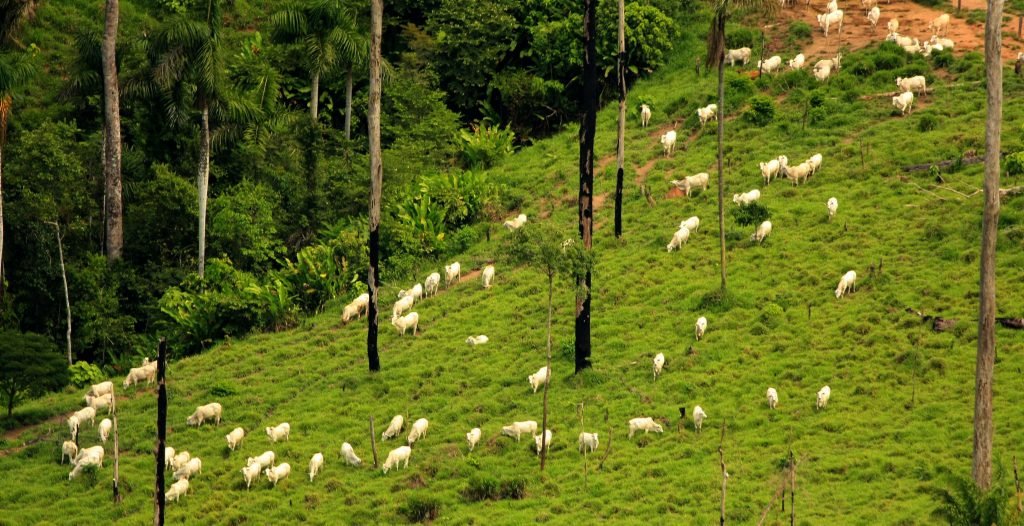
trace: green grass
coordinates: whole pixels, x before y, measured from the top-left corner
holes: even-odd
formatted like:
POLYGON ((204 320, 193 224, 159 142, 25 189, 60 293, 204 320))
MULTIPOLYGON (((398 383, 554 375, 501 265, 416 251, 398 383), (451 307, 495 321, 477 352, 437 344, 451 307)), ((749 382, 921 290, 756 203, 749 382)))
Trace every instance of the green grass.
MULTIPOLYGON (((556 295, 551 420, 554 437, 548 470, 541 476, 531 442, 499 437, 500 426, 522 419, 541 420, 541 393, 532 394, 526 377, 544 364, 545 279, 537 270, 504 265, 505 233, 474 246, 459 259, 465 269, 498 259, 496 285, 488 292, 473 280, 419 304, 422 335, 402 337, 382 326, 380 375, 366 374, 364 324, 340 327, 338 304, 292 331, 227 341, 204 354, 172 363, 169 374, 168 444, 203 458, 204 472, 193 480, 193 493, 168 507, 168 523, 394 523, 437 512, 439 522, 457 524, 612 520, 616 523, 710 524, 718 520, 720 425, 728 423, 724 454, 729 470, 728 521, 753 524, 769 501, 791 448, 798 460, 798 524, 930 524, 939 469, 970 472, 981 199, 935 188, 934 173, 904 174, 901 166, 957 157, 967 149, 983 150, 984 90, 968 78, 929 82, 937 88, 908 118, 894 116, 888 98, 859 99, 861 95, 891 91, 896 69, 856 77, 845 68, 826 86, 793 76, 760 84, 777 102, 775 121, 757 128, 739 118, 743 105, 726 107, 726 195, 762 187, 756 162, 783 154, 798 162, 818 151, 826 156, 821 172, 800 188, 780 180, 760 190, 775 230, 762 247, 748 241, 754 227, 740 227, 726 214, 730 303, 700 307, 719 282, 715 186, 691 199, 663 199, 670 179, 712 169, 715 155, 713 125, 669 159, 658 160, 646 179, 658 203, 650 208, 634 181, 637 168, 661 156, 656 130, 681 118, 681 144, 695 126, 694 109, 713 99, 713 76, 693 78, 692 64, 699 34, 680 42, 672 64, 633 88, 630 97, 650 100, 655 114, 648 130, 629 122, 623 240, 612 238, 612 200, 596 212, 593 318, 594 369, 573 377, 571 350, 573 303, 570 283, 560 282, 556 295), (367 418, 374 416, 378 434, 395 413, 431 420, 430 432, 414 449, 409 469, 390 473, 345 467, 337 452, 345 440, 370 464, 367 418), (293 466, 293 475, 273 490, 264 479, 246 492, 240 471, 245 459, 269 449, 293 466), (601 471, 575 451, 579 402, 584 402, 585 429, 600 432, 600 455, 613 448, 601 471), (225 421, 218 427, 187 428, 183 423, 195 406, 216 400, 223 404, 225 421), (664 250, 680 219, 698 215, 703 224, 679 253, 664 250), (664 424, 666 433, 626 439, 628 419, 651 415, 664 424), (906 306, 960 320, 954 331, 934 334, 906 306), (699 404, 709 413, 701 435, 679 419, 678 408, 699 404), (849 268, 859 273, 857 292, 839 301, 831 291, 849 268), (286 420, 292 424, 291 441, 271 446, 261 429, 286 420), (314 484, 303 476, 309 457, 322 450, 328 463, 314 484), (249 432, 240 450, 229 455, 223 435, 239 424, 249 432), (816 93, 823 109, 802 129, 803 102, 816 93), (826 383, 833 389, 828 410, 814 411, 815 392, 826 383), (485 435, 475 452, 467 455, 464 434, 478 425, 485 435), (651 358, 660 351, 668 357, 662 379, 651 382, 651 358), (703 314, 710 320, 705 340, 693 342, 693 322, 703 314), (780 408, 771 413, 763 400, 769 385, 779 390, 780 408), (473 349, 463 343, 468 334, 488 334, 491 343, 473 349), (834 195, 840 201, 838 217, 828 223, 825 202, 834 195), (933 131, 919 132, 917 122, 928 114, 938 121, 933 131), (920 353, 922 367, 914 374, 909 353, 920 353)), ((0 459, 0 524, 148 523, 152 510, 152 456, 156 402, 152 389, 132 390, 120 404, 123 505, 110 505, 110 455, 100 473, 67 482, 68 467, 57 464, 64 425, 41 425, 21 438, 42 441, 0 459)), ((543 211, 571 232, 575 221, 577 134, 570 129, 519 153, 491 172, 493 177, 531 196, 525 211, 536 222, 543 211)), ((996 457, 1008 463, 1024 441, 1021 336, 1000 328, 995 388, 996 457)), ((1000 315, 1020 316, 1024 309, 1024 213, 1020 196, 1003 202, 997 276, 1000 315)), ((1022 84, 1007 74, 1004 151, 1021 150, 1022 84)), ((53 415, 77 408, 82 393, 69 391, 27 403, 17 411, 53 415)), ((615 152, 615 105, 598 115, 597 158, 615 152)), ((947 187, 968 194, 982 185, 980 164, 943 174, 947 187)), ((596 193, 613 193, 614 162, 597 178, 596 193)), ((390 299, 409 283, 387 283, 383 296, 390 299)), ((96 428, 84 427, 82 445, 96 443, 96 428)), ((785 523, 776 503, 767 524, 785 523)), ((396 443, 379 444, 381 460, 396 443)))

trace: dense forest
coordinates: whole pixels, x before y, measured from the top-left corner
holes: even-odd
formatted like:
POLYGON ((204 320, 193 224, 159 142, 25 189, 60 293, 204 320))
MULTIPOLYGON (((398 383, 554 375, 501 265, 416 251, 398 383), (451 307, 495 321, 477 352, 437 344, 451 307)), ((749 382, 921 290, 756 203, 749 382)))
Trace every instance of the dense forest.
MULTIPOLYGON (((120 369, 153 350, 157 336, 167 336, 176 355, 198 352, 224 337, 292 327, 303 313, 319 312, 332 300, 365 289, 368 162, 366 124, 370 6, 347 0, 309 0, 294 2, 199 0, 121 0, 115 48, 121 138, 105 132, 104 1, 0 0, 0 137, 2 178, 0 328, 43 334, 68 353, 68 359, 120 369), (124 239, 109 241, 119 229, 124 239)), ((452 254, 489 235, 487 222, 519 208, 529 196, 486 169, 516 149, 579 120, 582 65, 582 13, 574 2, 559 0, 508 1, 401 0, 384 8, 382 136, 384 176, 381 245, 383 277, 408 276, 426 261, 452 254)), ((628 83, 660 67, 692 5, 661 0, 626 2, 628 83)), ((616 2, 598 3, 599 92, 603 101, 615 99, 616 2)))

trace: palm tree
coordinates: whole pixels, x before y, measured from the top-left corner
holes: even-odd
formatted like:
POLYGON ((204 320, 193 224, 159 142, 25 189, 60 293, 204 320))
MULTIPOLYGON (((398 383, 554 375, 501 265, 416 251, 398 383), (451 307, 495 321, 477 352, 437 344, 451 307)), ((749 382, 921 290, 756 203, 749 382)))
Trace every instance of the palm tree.
POLYGON ((13 105, 13 95, 15 91, 27 82, 35 71, 24 55, 17 55, 0 55, 0 296, 3 296, 4 286, 3 260, 4 238, 3 199, 2 185, 3 149, 6 142, 6 132, 13 105))
POLYGON ((370 168, 369 223, 369 264, 367 280, 369 293, 368 318, 367 353, 370 372, 381 370, 377 345, 378 325, 377 315, 379 284, 379 229, 381 205, 382 172, 380 135, 381 83, 381 52, 383 0, 371 0, 371 15, 370 20, 371 30, 369 64, 369 76, 368 125, 370 168))
MULTIPOLYGON (((579 164, 580 176, 578 206, 579 230, 585 252, 591 250, 593 226, 594 138, 596 126, 597 100, 596 43, 596 0, 583 0, 584 15, 583 20, 584 28, 583 117, 579 134, 580 148, 579 164)), ((578 280, 577 284, 582 293, 577 295, 575 326, 575 372, 577 373, 591 366, 590 358, 591 352, 591 295, 592 275, 589 269, 578 280)))
POLYGON ((313 0, 300 8, 289 8, 276 13, 271 19, 273 29, 272 34, 276 40, 301 44, 304 49, 304 66, 311 78, 310 118, 314 122, 318 121, 319 88, 321 77, 333 71, 341 61, 348 65, 346 104, 346 136, 348 137, 351 107, 352 66, 365 62, 367 43, 356 28, 354 11, 340 0, 313 0))
POLYGON ((616 238, 620 238, 622 234, 622 205, 624 170, 624 142, 626 111, 627 101, 626 103, 625 54, 625 15, 624 10, 625 0, 618 0, 618 36, 617 77, 619 92, 619 113, 617 151, 617 168, 615 198, 614 231, 616 238))
POLYGON ((34 16, 35 10, 38 4, 39 0, 0 0, 0 45, 2 45, 12 38, 22 22, 34 16))
POLYGON ((104 143, 105 219, 106 253, 108 261, 116 261, 121 258, 123 247, 123 219, 121 165, 121 138, 119 90, 116 55, 116 45, 119 17, 119 0, 106 0, 104 35, 102 43, 102 60, 104 95, 104 143))
MULTIPOLYGON (((707 56, 704 64, 717 66, 718 72, 718 96, 717 143, 718 147, 717 162, 718 190, 718 209, 720 252, 721 292, 723 296, 726 291, 726 253, 724 223, 724 176, 723 172, 724 140, 724 115, 725 111, 724 98, 725 23, 729 15, 730 0, 713 0, 714 15, 712 19, 707 42, 707 56)), ((772 16, 779 5, 776 0, 731 0, 733 5, 742 9, 754 9, 762 12, 767 16, 772 16)))
POLYGON ((976 370, 974 433, 972 472, 975 483, 983 492, 991 487, 992 472, 993 412, 992 404, 995 354, 995 317, 996 301, 995 264, 997 232, 1000 204, 999 185, 1002 109, 1002 85, 1001 36, 1003 0, 989 0, 986 18, 985 49, 987 103, 984 189, 985 201, 982 226, 982 240, 980 260, 980 297, 976 370))
POLYGON ((170 120, 180 122, 186 120, 183 110, 188 106, 200 112, 201 129, 197 184, 198 188, 199 221, 198 246, 198 275, 203 278, 205 268, 206 222, 211 150, 210 111, 212 106, 223 102, 223 81, 224 71, 219 30, 221 22, 220 9, 220 0, 207 0, 204 20, 196 20, 185 17, 180 17, 168 23, 155 34, 151 47, 154 66, 153 79, 161 90, 170 120))

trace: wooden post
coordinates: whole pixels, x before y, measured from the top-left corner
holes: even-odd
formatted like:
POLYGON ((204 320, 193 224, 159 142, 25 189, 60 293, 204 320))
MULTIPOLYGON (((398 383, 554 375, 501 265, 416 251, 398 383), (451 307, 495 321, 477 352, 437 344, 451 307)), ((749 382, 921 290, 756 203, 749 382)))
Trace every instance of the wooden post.
MULTIPOLYGON (((587 488, 588 476, 587 448, 584 444, 582 450, 584 458, 584 491, 587 488)), ((584 403, 582 400, 578 406, 578 414, 580 422, 581 428, 581 433, 585 433, 584 414, 584 403)))
POLYGON ((116 396, 112 390, 111 395, 111 411, 113 415, 113 452, 114 456, 113 469, 113 500, 115 504, 120 504, 122 500, 119 490, 119 448, 118 425, 118 421, 116 403, 116 396))
POLYGON ((795 499, 796 477, 796 470, 795 459, 792 450, 790 450, 790 480, 791 484, 790 499, 790 526, 795 526, 795 499))
POLYGON ((760 59, 758 65, 758 76, 760 77, 763 73, 763 67, 765 51, 766 44, 765 39, 765 34, 763 30, 761 33, 761 44, 760 59))
POLYGON ((959 15, 961 10, 961 6, 962 0, 957 0, 957 14, 959 15))
POLYGON ((1018 473, 1018 468, 1016 458, 1014 454, 1013 461, 1013 468, 1017 502, 1017 510, 1018 514, 1024 512, 1024 492, 1022 492, 1021 484, 1018 473))
POLYGON ((378 457, 375 439, 375 433, 373 416, 371 415, 369 418, 370 432, 371 445, 373 458, 373 465, 375 469, 378 467, 378 457))
POLYGON ((605 452, 601 459, 597 468, 598 471, 602 468, 603 464, 610 454, 611 453, 612 439, 612 427, 609 421, 609 414, 607 408, 605 409, 604 422, 608 425, 607 442, 605 452))
POLYGON ((1022 30, 1022 25, 1024 25, 1024 16, 1018 16, 1018 27, 1017 36, 1019 40, 1021 38, 1022 30))
POLYGON ((164 478, 165 463, 167 398, 165 382, 166 362, 166 338, 160 338, 158 347, 157 384, 158 392, 157 441, 155 454, 156 462, 156 475, 154 501, 155 510, 154 521, 154 526, 163 526, 164 522, 165 489, 164 478))
POLYGON ((722 484, 720 516, 720 526, 724 526, 726 521, 725 518, 725 510, 727 483, 728 475, 726 469, 726 465, 724 461, 724 439, 726 431, 726 422, 724 419, 721 430, 720 445, 718 449, 720 459, 720 463, 722 475, 722 484))

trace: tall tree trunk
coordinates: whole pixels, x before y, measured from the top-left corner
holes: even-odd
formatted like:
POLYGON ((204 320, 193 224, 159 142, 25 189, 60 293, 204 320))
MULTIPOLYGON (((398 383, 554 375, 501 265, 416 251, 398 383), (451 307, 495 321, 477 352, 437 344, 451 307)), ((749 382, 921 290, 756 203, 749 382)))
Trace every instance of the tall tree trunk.
POLYGON ((113 262, 121 259, 123 247, 123 218, 121 164, 121 131, 119 111, 119 93, 116 57, 116 43, 119 19, 119 0, 106 0, 105 27, 101 50, 104 88, 104 173, 105 241, 107 260, 113 262))
POLYGON ((66 352, 69 365, 73 364, 72 351, 72 319, 67 280, 66 271, 62 247, 62 237, 58 221, 48 222, 55 228, 63 286, 65 300, 66 314, 66 352))
POLYGON ((994 432, 992 403, 994 377, 996 288, 995 277, 997 230, 1000 205, 999 188, 1002 109, 1002 84, 1001 39, 1003 0, 989 0, 986 22, 985 38, 987 106, 984 189, 985 201, 983 214, 980 265, 980 299, 976 369, 976 381, 972 472, 975 483, 984 491, 991 487, 992 449, 994 432))
POLYGON ((626 71, 625 58, 625 23, 624 6, 625 0, 618 0, 618 46, 617 71, 619 94, 619 113, 617 151, 617 167, 615 198, 615 207, 614 228, 616 239, 622 236, 622 209, 624 166, 624 142, 627 98, 625 71, 626 71))
POLYGON ((113 480, 112 484, 113 500, 116 505, 122 503, 122 497, 119 490, 119 445, 118 422, 116 403, 116 396, 112 391, 111 400, 112 423, 113 443, 113 454, 114 458, 113 465, 113 480))
POLYGON ((551 332, 553 308, 553 284, 554 274, 549 270, 548 274, 549 288, 548 303, 547 328, 546 365, 548 378, 544 385, 543 402, 542 429, 541 427, 542 446, 540 454, 540 469, 543 473, 545 467, 548 448, 546 433, 548 422, 548 392, 551 376, 551 363, 552 339, 551 332))
POLYGON ((351 122, 352 106, 353 84, 353 69, 352 65, 349 65, 346 78, 346 95, 345 104, 344 127, 345 135, 346 139, 351 139, 351 122))
MULTIPOLYGON (((724 133, 724 52, 718 57, 718 109, 717 128, 717 145, 718 149, 717 156, 718 200, 718 213, 720 252, 721 292, 726 292, 726 250, 724 226, 724 186, 723 165, 724 147, 723 143, 724 133)), ((717 20, 720 38, 722 39, 722 48, 724 48, 725 16, 724 7, 717 20)))
POLYGON ((198 205, 199 209, 198 232, 198 273, 201 279, 205 275, 206 223, 209 179, 210 163, 210 143, 209 110, 208 104, 204 101, 202 109, 202 123, 199 162, 198 185, 198 205))
POLYGON ((378 297, 380 281, 379 276, 379 229, 381 205, 382 175, 382 166, 380 136, 381 70, 381 45, 383 0, 371 0, 371 35, 369 65, 369 78, 368 125, 370 169, 369 222, 369 265, 367 282, 369 293, 367 351, 370 372, 381 370, 377 343, 378 337, 378 297))
POLYGON ((311 95, 310 112, 311 120, 315 123, 318 119, 319 88, 320 74, 318 73, 314 73, 312 78, 311 95))
POLYGON ((2 183, 3 179, 2 173, 3 163, 3 151, 6 141, 7 124, 12 102, 11 96, 0 96, 0 298, 3 298, 5 291, 5 268, 3 263, 4 243, 3 193, 2 183))
MULTIPOLYGON (((589 251, 592 247, 592 231, 593 227, 594 137, 596 126, 597 97, 596 54, 596 0, 583 0, 584 14, 584 61, 583 84, 583 106, 584 112, 580 130, 580 156, 579 160, 580 180, 578 208, 580 233, 585 250, 589 251)), ((583 296, 576 299, 575 340, 575 373, 591 366, 591 294, 592 276, 589 268, 579 284, 583 291, 583 296)))
POLYGON ((157 439, 155 455, 156 463, 156 471, 154 501, 154 526, 164 526, 165 490, 165 466, 167 395, 165 382, 166 366, 166 340, 161 338, 158 345, 157 372, 158 405, 157 420, 157 439))

